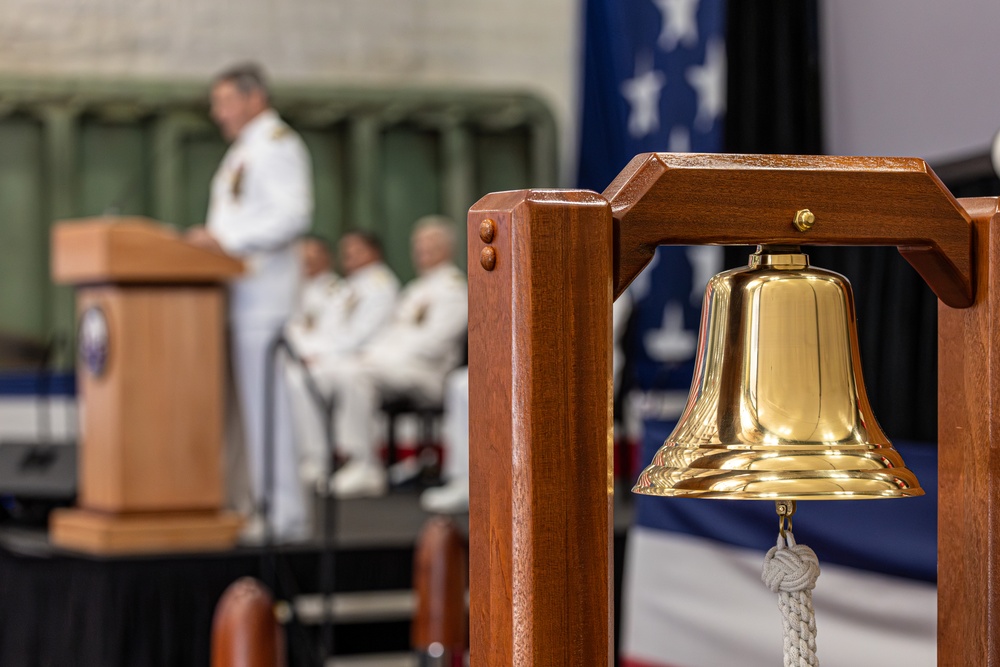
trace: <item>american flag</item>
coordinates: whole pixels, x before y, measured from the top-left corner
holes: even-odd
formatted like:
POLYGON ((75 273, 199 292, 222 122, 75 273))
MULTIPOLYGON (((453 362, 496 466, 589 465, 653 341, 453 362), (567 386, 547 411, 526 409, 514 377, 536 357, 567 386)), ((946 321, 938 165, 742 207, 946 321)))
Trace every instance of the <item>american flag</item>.
POLYGON ((586 21, 582 132, 578 185, 601 192, 635 154, 651 151, 693 152, 716 152, 722 149, 726 95, 725 0, 587 0, 586 21))
MULTIPOLYGON (((637 520, 628 537, 623 590, 620 663, 625 667, 703 667, 774 665, 781 661, 781 624, 776 598, 760 582, 760 564, 777 531, 771 503, 636 497, 637 520)), ((727 3, 723 0, 586 0, 583 109, 578 186, 601 192, 635 154, 652 151, 715 152, 722 150, 727 76, 725 41, 727 3)), ((816 550, 824 570, 813 596, 817 612, 818 653, 825 667, 883 664, 934 665, 936 658, 936 447, 896 443, 929 492, 924 498, 884 503, 801 503, 795 534, 816 550)), ((703 290, 708 278, 721 269, 721 253, 715 248, 660 248, 651 264, 629 289, 635 302, 635 338, 625 344, 632 358, 634 395, 645 412, 642 466, 668 435, 684 403, 692 375, 703 290)))
MULTIPOLYGON (((587 0, 582 127, 578 185, 601 192, 635 154, 654 151, 685 152, 717 152, 722 150, 727 79, 725 42, 726 6, 725 0, 587 0)), ((643 395, 630 404, 639 405, 665 419, 678 416, 692 376, 702 296, 707 280, 722 268, 722 251, 713 247, 691 248, 660 248, 649 268, 634 282, 629 295, 635 304, 633 339, 625 343, 630 355, 631 377, 625 381, 643 395)))

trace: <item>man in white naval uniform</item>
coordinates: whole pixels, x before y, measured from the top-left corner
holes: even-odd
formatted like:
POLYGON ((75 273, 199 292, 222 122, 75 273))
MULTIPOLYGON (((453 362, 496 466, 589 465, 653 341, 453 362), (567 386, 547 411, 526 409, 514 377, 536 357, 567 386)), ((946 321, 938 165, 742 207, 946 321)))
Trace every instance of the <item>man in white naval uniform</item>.
POLYGON ((331 479, 331 490, 338 497, 372 497, 384 494, 387 489, 386 470, 378 459, 377 448, 380 440, 376 428, 377 415, 383 398, 403 395, 434 403, 442 401, 445 376, 461 362, 468 324, 467 287, 464 273, 452 263, 455 239, 453 226, 447 218, 428 216, 417 221, 411 238, 413 262, 419 276, 404 288, 392 320, 354 356, 336 365, 317 365, 314 375, 321 390, 332 397, 335 411, 336 444, 350 459, 331 479))
POLYGON ((338 245, 339 256, 345 277, 345 292, 339 326, 324 342, 322 349, 312 362, 313 366, 338 363, 343 357, 353 354, 376 335, 391 318, 396 305, 400 287, 398 278, 384 262, 382 244, 377 236, 367 231, 352 230, 344 234, 338 245))
MULTIPOLYGON (((384 262, 381 242, 374 234, 363 231, 348 231, 338 243, 340 262, 345 278, 339 281, 335 292, 329 293, 324 302, 316 298, 315 327, 310 335, 290 340, 308 368, 336 366, 375 336, 391 318, 399 292, 399 280, 384 262)), ((293 365, 288 371, 291 404, 295 420, 296 441, 299 447, 299 470, 304 483, 312 484, 324 478, 332 463, 326 435, 326 415, 309 392, 301 368, 293 365)))
POLYGON ((345 282, 333 271, 330 247, 323 238, 309 235, 299 242, 299 252, 303 273, 303 281, 295 310, 285 325, 285 336, 295 352, 301 357, 313 356, 321 348, 323 340, 332 334, 339 322, 341 308, 337 305, 344 299, 345 282))
MULTIPOLYGON (((250 491, 259 508, 264 493, 268 466, 264 449, 265 373, 268 346, 291 314, 298 293, 301 268, 294 243, 310 226, 313 203, 311 164, 304 142, 270 108, 268 94, 258 67, 247 65, 227 71, 215 79, 211 92, 211 114, 226 140, 232 142, 212 181, 207 227, 189 231, 189 240, 208 246, 215 245, 245 262, 245 274, 230 285, 229 302, 232 359, 250 469, 250 491)), ((304 538, 310 529, 305 500, 298 482, 296 456, 283 380, 279 380, 275 406, 273 490, 269 511, 271 533, 280 542, 304 538)), ((259 520, 250 525, 261 531, 259 520)))

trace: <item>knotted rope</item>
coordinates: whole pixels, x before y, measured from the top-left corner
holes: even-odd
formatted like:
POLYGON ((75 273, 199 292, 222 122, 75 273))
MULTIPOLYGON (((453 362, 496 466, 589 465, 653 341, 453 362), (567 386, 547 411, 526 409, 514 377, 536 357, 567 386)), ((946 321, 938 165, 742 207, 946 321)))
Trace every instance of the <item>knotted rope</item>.
POLYGON ((797 545, 790 528, 781 530, 775 547, 771 548, 765 556, 761 580, 773 592, 778 593, 778 606, 782 615, 783 631, 784 667, 818 667, 819 663, 816 654, 816 631, 815 616, 812 603, 812 590, 815 586, 820 570, 817 556, 809 546, 797 545))

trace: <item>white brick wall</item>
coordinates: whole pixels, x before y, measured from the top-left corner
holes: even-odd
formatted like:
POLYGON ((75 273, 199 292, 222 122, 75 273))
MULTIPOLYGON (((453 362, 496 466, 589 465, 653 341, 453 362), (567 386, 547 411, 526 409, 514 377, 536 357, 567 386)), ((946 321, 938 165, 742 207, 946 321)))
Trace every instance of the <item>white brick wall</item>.
POLYGON ((207 78, 234 60, 253 59, 265 64, 274 79, 332 84, 460 86, 519 88, 540 94, 555 110, 562 130, 564 153, 575 133, 577 79, 579 0, 0 0, 0 76, 66 76, 177 79, 207 78))

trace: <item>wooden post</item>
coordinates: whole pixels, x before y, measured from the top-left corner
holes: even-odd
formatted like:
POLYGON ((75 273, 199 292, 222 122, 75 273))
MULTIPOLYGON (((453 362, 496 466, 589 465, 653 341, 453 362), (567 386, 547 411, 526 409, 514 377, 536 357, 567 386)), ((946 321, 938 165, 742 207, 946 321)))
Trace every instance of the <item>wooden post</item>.
POLYGON ((211 667, 282 667, 286 666, 284 632, 275 617, 273 599, 269 590, 259 581, 251 577, 244 577, 231 584, 220 599, 214 614, 212 629, 211 667))
POLYGON ((434 516, 426 522, 419 537, 414 558, 414 588, 418 604, 411 624, 411 646, 422 659, 421 665, 462 665, 468 645, 466 595, 468 580, 468 551, 464 539, 453 520, 442 516, 434 516))
POLYGON ((1000 583, 997 579, 1000 561, 996 516, 1000 513, 1000 374, 1000 220, 996 198, 960 200, 973 219, 976 235, 976 302, 971 308, 955 309, 939 303, 938 340, 939 395, 938 624, 938 665, 959 667, 1000 664, 1000 637, 996 620, 1000 609, 1000 583))
POLYGON ((611 533, 612 521, 611 390, 612 218, 606 200, 590 192, 518 191, 487 196, 470 210, 468 232, 470 303, 470 398, 471 484, 470 495, 471 657, 472 665, 570 667, 611 664, 611 533), (491 271, 483 266, 492 251, 496 261, 491 271))

